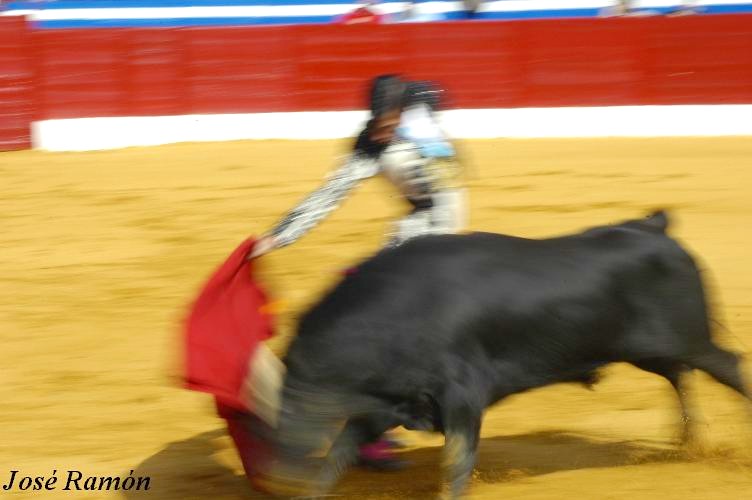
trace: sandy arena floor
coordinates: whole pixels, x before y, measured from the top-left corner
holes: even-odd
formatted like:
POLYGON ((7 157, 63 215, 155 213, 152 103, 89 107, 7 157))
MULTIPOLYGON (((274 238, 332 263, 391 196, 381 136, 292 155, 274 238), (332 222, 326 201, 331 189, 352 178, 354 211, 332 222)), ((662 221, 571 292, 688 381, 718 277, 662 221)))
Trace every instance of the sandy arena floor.
MULTIPOLYGON (((88 475, 151 476, 150 492, 17 492, 0 492, 0 497, 206 499, 262 498, 249 490, 239 472, 239 464, 207 397, 178 388, 174 379, 178 326, 185 307, 209 272, 248 234, 260 233, 316 183, 344 146, 341 142, 269 142, 182 145, 79 154, 0 153, 0 343, 3 361, 0 371, 0 482, 6 483, 11 469, 30 476, 77 469, 88 475)), ((673 210, 673 231, 703 259, 727 332, 719 332, 722 343, 740 352, 752 351, 752 138, 699 139, 468 141, 463 145, 470 162, 471 228, 535 237, 560 234, 589 226, 642 215, 656 206, 673 210)), ((695 400, 702 411, 701 446, 685 451, 674 446, 677 404, 666 381, 627 366, 614 366, 593 393, 577 386, 554 386, 509 399, 487 413, 471 499, 752 499, 752 424, 739 397, 700 374, 692 376, 695 400)), ((274 292, 289 303, 275 348, 282 348, 296 314, 336 277, 339 270, 378 247, 387 222, 401 209, 384 181, 372 180, 320 227, 293 246, 266 257, 267 278, 274 292)), ((395 475, 352 471, 336 491, 345 499, 430 498, 438 491, 439 437, 405 433, 413 468, 395 475)))

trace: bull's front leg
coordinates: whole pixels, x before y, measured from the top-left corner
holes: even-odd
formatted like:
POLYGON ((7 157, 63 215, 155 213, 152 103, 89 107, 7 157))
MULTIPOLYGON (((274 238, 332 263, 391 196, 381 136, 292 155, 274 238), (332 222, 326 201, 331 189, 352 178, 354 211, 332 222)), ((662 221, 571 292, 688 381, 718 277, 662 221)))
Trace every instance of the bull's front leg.
POLYGON ((483 406, 479 398, 467 387, 455 386, 447 392, 442 403, 442 417, 444 425, 445 443, 443 453, 443 465, 449 489, 442 492, 442 498, 456 499, 461 497, 471 476, 476 460, 483 406))

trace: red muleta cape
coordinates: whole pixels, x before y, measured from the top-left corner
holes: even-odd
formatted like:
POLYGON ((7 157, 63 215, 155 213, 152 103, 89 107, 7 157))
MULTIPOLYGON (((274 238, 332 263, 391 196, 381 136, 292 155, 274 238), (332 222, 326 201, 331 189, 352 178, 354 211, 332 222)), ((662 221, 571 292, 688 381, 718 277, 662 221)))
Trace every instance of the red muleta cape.
POLYGON ((208 281, 191 307, 184 329, 184 380, 187 388, 214 394, 218 404, 244 411, 251 410, 241 396, 241 389, 247 374, 249 360, 259 343, 271 337, 273 333, 272 317, 266 310, 268 299, 267 294, 255 280, 253 274, 254 262, 247 259, 256 240, 252 238, 242 243, 215 272, 208 281))

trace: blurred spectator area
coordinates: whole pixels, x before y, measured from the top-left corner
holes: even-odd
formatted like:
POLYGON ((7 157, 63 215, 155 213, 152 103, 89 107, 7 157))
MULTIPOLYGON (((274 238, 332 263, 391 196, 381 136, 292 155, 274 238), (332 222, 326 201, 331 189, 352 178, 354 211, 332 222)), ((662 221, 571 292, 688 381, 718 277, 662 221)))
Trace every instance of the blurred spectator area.
MULTIPOLYGON (((51 28, 150 26, 196 26, 296 24, 330 23, 363 5, 356 0, 44 0, 10 1, 0 0, 0 15, 28 15, 37 28, 51 28)), ((369 6, 383 16, 383 22, 413 22, 428 21, 590 17, 622 15, 656 15, 671 14, 690 8, 696 13, 711 14, 752 12, 752 0, 457 0, 428 0, 408 1, 384 0, 369 6)))

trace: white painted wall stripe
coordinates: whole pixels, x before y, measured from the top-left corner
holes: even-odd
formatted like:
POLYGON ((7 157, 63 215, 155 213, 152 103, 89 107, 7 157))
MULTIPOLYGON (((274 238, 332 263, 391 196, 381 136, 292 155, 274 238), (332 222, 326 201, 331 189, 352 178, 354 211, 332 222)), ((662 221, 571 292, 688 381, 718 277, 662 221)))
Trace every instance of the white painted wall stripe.
POLYGON ((84 19, 89 20, 112 19, 161 19, 165 18, 260 17, 326 16, 339 15, 350 11, 353 7, 349 5, 329 4, 331 5, 289 5, 267 6, 229 6, 207 7, 174 7, 146 8, 60 9, 40 10, 31 15, 32 19, 38 21, 51 21, 84 19))
MULTIPOLYGON (((328 139, 352 137, 368 117, 365 111, 315 112, 194 115, 151 117, 86 118, 40 121, 32 125, 33 148, 57 151, 74 151, 112 149, 136 146, 149 146, 181 142, 219 141, 250 139, 328 139)), ((752 135, 752 105, 683 105, 679 106, 638 106, 453 110, 442 113, 442 122, 448 133, 457 138, 535 138, 695 136, 752 135)))

